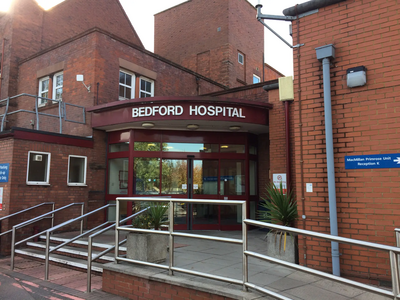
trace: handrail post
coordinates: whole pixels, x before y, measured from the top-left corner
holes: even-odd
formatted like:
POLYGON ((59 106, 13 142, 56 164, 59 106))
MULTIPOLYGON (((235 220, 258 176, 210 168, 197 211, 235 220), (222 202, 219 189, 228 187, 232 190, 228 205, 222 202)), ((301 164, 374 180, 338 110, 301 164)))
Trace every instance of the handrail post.
POLYGON ((398 255, 392 251, 389 252, 390 260, 391 271, 392 281, 392 290, 394 295, 394 299, 398 299, 397 295, 398 296, 400 292, 399 272, 398 263, 398 255))
POLYGON ((15 240, 16 232, 16 228, 14 225, 12 229, 12 233, 11 250, 11 256, 10 269, 13 270, 14 270, 14 265, 15 249, 15 240))
POLYGON ((45 257, 45 280, 48 281, 49 273, 49 257, 50 239, 50 233, 48 230, 46 233, 46 240, 45 257))
POLYGON ((243 271, 243 291, 248 291, 248 287, 246 285, 248 282, 248 258, 246 254, 244 253, 247 251, 248 245, 247 225, 244 221, 247 217, 247 213, 246 204, 248 203, 242 203, 242 228, 243 256, 243 267, 242 265, 243 271))
POLYGON ((172 276, 173 274, 172 268, 174 265, 174 236, 171 234, 173 234, 174 218, 174 204, 172 200, 170 200, 169 203, 169 275, 172 276))
POLYGON ((119 230, 118 228, 120 224, 119 225, 120 220, 119 216, 120 204, 118 197, 116 200, 116 219, 115 236, 115 252, 114 257, 117 264, 120 262, 117 259, 119 255, 119 230))
POLYGON ((87 293, 90 293, 91 291, 91 278, 92 260, 92 238, 93 237, 89 236, 88 241, 88 252, 87 269, 87 293))
MULTIPOLYGON (((54 227, 54 212, 51 217, 51 227, 54 227)), ((53 201, 52 206, 52 211, 56 210, 55 209, 55 204, 53 201)))
MULTIPOLYGON (((81 222, 80 227, 80 234, 83 234, 83 226, 84 222, 83 224, 84 219, 82 217, 80 224, 81 222)), ((84 212, 84 203, 82 203, 81 208, 81 216, 83 216, 84 212)))

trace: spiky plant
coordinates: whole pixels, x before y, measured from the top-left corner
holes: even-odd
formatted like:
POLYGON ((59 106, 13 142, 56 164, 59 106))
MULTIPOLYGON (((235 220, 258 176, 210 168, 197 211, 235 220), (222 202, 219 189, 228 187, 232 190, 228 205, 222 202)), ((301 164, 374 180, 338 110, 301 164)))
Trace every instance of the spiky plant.
MULTIPOLYGON (((265 194, 266 198, 261 198, 260 206, 262 209, 257 211, 257 216, 258 220, 269 223, 286 226, 293 226, 294 223, 298 216, 297 204, 292 191, 288 191, 285 195, 283 191, 282 181, 278 189, 273 183, 267 185, 265 194)), ((281 248, 282 235, 284 235, 284 251, 286 247, 286 232, 284 233, 277 231, 270 231, 275 233, 275 241, 279 234, 280 240, 280 244, 279 251, 281 248)))

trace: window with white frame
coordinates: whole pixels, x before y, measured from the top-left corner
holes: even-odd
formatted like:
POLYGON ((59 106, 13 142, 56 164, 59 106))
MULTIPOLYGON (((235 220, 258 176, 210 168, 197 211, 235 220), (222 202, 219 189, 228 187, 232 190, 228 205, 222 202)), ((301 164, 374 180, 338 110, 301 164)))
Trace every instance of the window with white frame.
POLYGON ((144 77, 140 77, 140 86, 139 97, 142 98, 149 97, 153 97, 154 95, 154 81, 150 79, 144 77))
POLYGON ((46 77, 39 79, 39 94, 38 105, 41 106, 45 105, 47 102, 47 100, 42 98, 48 98, 49 96, 49 83, 50 79, 47 75, 46 77))
POLYGON ((60 73, 56 73, 53 77, 53 95, 52 99, 58 100, 62 100, 63 86, 63 72, 58 72, 60 73))
POLYGON ((244 55, 242 53, 238 52, 238 62, 243 65, 244 65, 244 55))
POLYGON ((261 81, 260 77, 254 74, 253 75, 253 84, 260 83, 261 81))
POLYGON ((119 100, 133 99, 135 94, 134 87, 135 89, 135 75, 126 71, 124 71, 120 70, 119 77, 119 100))
POLYGON ((51 154, 46 152, 29 151, 28 154, 27 177, 26 182, 30 185, 49 185, 50 168, 50 164, 51 154))
POLYGON ((86 175, 87 157, 83 156, 81 156, 69 155, 68 170, 68 179, 67 184, 70 185, 77 186, 81 186, 86 185, 86 175))

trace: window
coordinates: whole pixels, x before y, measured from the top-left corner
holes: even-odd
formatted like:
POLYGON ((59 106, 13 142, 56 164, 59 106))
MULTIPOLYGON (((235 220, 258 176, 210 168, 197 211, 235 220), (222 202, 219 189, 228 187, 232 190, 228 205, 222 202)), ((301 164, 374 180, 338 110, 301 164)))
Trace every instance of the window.
POLYGON ((238 62, 243 65, 244 63, 244 55, 242 53, 238 53, 238 62))
POLYGON ((29 151, 28 155, 27 178, 27 184, 32 185, 49 185, 50 163, 51 153, 29 151))
POLYGON ((63 72, 58 72, 60 73, 56 73, 53 78, 53 95, 52 99, 59 100, 61 101, 62 100, 63 84, 63 72))
POLYGON ((61 101, 62 99, 63 85, 63 72, 58 72, 51 77, 47 76, 40 79, 39 80, 39 99, 38 104, 39 106, 43 106, 49 101, 47 100, 42 98, 50 98, 52 99, 61 101), (50 90, 50 89, 51 84, 52 85, 52 89, 50 90))
POLYGON ((121 71, 120 69, 119 78, 119 100, 133 99, 135 94, 134 89, 135 75, 127 72, 125 71, 121 71))
POLYGON ((47 102, 47 100, 46 99, 42 99, 41 97, 48 98, 49 96, 49 76, 42 78, 39 81, 39 96, 38 105, 41 106, 45 105, 47 102))
POLYGON ((139 97, 141 98, 150 97, 154 96, 154 81, 144 77, 140 77, 140 86, 139 97))
POLYGON ((261 82, 260 77, 256 76, 258 75, 253 74, 253 84, 260 83, 261 82))
POLYGON ((67 183, 68 185, 81 186, 86 185, 86 173, 87 157, 83 156, 76 156, 70 155, 69 157, 68 170, 68 179, 67 183))

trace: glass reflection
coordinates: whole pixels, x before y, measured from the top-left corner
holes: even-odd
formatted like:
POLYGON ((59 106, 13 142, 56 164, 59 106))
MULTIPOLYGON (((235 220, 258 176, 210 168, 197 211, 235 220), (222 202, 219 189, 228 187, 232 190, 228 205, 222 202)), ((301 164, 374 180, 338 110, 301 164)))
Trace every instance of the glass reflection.
POLYGON ((206 153, 213 153, 218 152, 218 144, 214 144, 194 143, 163 143, 163 147, 162 151, 171 152, 187 152, 206 153))
POLYGON ((220 152, 223 153, 245 153, 245 145, 241 145, 225 144, 221 144, 220 148, 220 152))
POLYGON ((245 195, 245 175, 244 160, 221 160, 220 171, 220 195, 245 195))
POLYGON ((142 158, 138 157, 134 159, 134 194, 144 195, 153 195, 160 194, 160 158, 142 158))
POLYGON ((160 143, 152 142, 134 142, 134 151, 160 151, 160 143))
POLYGON ((109 177, 108 194, 127 194, 128 184, 128 158, 120 158, 116 159, 109 159, 109 167, 108 174, 109 172, 109 177))
POLYGON ((162 194, 186 194, 187 190, 187 160, 162 159, 162 194))

